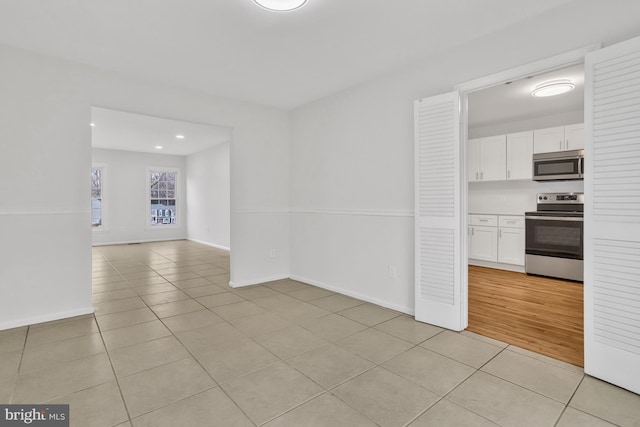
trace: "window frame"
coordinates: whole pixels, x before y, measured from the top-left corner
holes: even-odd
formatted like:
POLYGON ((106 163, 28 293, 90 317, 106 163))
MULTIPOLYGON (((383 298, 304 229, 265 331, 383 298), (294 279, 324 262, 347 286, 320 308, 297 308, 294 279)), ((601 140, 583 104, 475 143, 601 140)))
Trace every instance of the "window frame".
POLYGON ((151 230, 175 229, 181 226, 181 216, 184 215, 181 205, 181 197, 182 197, 180 188, 181 178, 181 172, 179 168, 171 167, 146 167, 146 185, 145 190, 146 194, 145 219, 145 228, 151 230), (151 174, 152 172, 159 173, 175 173, 175 195, 174 199, 176 212, 180 210, 180 214, 176 216, 176 221, 172 224, 160 224, 161 228, 156 224, 151 224, 151 210, 151 174))
MULTIPOLYGON (((106 182, 107 172, 107 164, 101 163, 92 163, 91 172, 93 172, 93 169, 101 169, 100 190, 101 188, 101 225, 94 227, 93 224, 93 204, 90 208, 91 212, 91 226, 92 232, 101 232, 108 231, 107 224, 108 226, 107 215, 107 186, 106 182)), ((93 202, 93 198, 91 195, 91 203, 93 202)), ((92 186, 92 182, 90 185, 92 186)))

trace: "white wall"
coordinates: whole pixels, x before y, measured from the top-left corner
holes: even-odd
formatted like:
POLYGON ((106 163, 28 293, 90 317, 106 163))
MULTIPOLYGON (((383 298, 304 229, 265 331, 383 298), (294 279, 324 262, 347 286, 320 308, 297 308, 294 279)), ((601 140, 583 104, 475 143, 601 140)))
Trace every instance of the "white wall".
POLYGON ((223 143, 206 150, 188 156, 186 160, 187 202, 187 231, 189 239, 217 247, 229 250, 230 244, 230 143, 223 143))
POLYGON ((0 292, 0 329, 91 312, 91 245, 89 173, 92 162, 90 136, 91 105, 166 118, 231 127, 234 131, 231 149, 231 194, 233 247, 231 280, 236 284, 254 283, 276 277, 285 277, 289 274, 288 237, 289 122, 287 114, 281 110, 223 99, 173 88, 152 81, 131 78, 95 68, 0 45, 0 127, 4 135, 0 139, 0 292), (270 248, 277 248, 277 258, 269 258, 270 248))
POLYGON ((187 210, 185 201, 187 197, 186 184, 186 160, 184 156, 167 155, 92 148, 92 161, 105 167, 103 182, 103 227, 92 231, 94 245, 170 240, 186 238, 187 210), (147 171, 151 167, 175 169, 179 170, 178 185, 177 225, 169 227, 153 227, 149 226, 148 185, 147 171))
POLYGON ((499 123, 474 127, 468 129, 468 137, 471 139, 526 131, 573 124, 584 122, 584 109, 574 111, 568 111, 564 113, 545 116, 504 123, 499 123))
POLYGON ((413 312, 414 277, 413 272, 413 221, 405 215, 413 213, 413 100, 451 91, 455 85, 601 41, 606 45, 638 35, 637 17, 640 13, 640 2, 630 0, 611 2, 590 0, 570 2, 553 12, 510 27, 366 84, 360 85, 294 110, 291 115, 292 142, 291 153, 291 272, 293 276, 347 293, 362 295, 367 299, 408 312, 413 312), (387 272, 388 265, 397 265, 398 279, 389 279, 387 272))

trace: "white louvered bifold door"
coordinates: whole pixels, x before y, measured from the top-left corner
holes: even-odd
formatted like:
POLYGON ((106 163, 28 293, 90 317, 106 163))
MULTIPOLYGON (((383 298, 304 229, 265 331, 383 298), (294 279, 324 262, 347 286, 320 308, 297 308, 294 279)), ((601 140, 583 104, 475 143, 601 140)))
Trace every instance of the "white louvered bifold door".
POLYGON ((417 100, 414 104, 415 136, 415 246, 416 260, 415 315, 416 320, 459 331, 466 327, 466 312, 463 312, 462 283, 461 277, 462 259, 461 167, 459 118, 460 114, 460 96, 455 92, 430 98, 417 100))
POLYGON ((640 37, 589 54, 586 59, 585 124, 586 138, 585 157, 585 372, 592 375, 640 394, 640 37))

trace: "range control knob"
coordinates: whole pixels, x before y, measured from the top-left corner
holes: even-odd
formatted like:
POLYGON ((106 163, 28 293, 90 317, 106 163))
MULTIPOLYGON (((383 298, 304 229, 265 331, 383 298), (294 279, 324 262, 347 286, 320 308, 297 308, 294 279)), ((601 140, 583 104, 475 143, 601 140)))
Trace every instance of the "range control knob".
POLYGON ((542 200, 542 196, 539 196, 538 199, 541 200, 542 200))
POLYGON ((548 199, 547 196, 544 196, 544 200, 547 200, 548 199))

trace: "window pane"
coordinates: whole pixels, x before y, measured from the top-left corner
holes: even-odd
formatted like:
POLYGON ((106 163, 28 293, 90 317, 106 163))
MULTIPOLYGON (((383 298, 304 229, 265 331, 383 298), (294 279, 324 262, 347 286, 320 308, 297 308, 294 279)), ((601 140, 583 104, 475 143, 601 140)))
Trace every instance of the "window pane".
POLYGON ((177 193, 175 184, 177 176, 177 172, 170 172, 154 171, 150 173, 150 209, 151 207, 150 223, 155 226, 160 226, 170 224, 176 224, 176 209, 175 211, 177 193))

